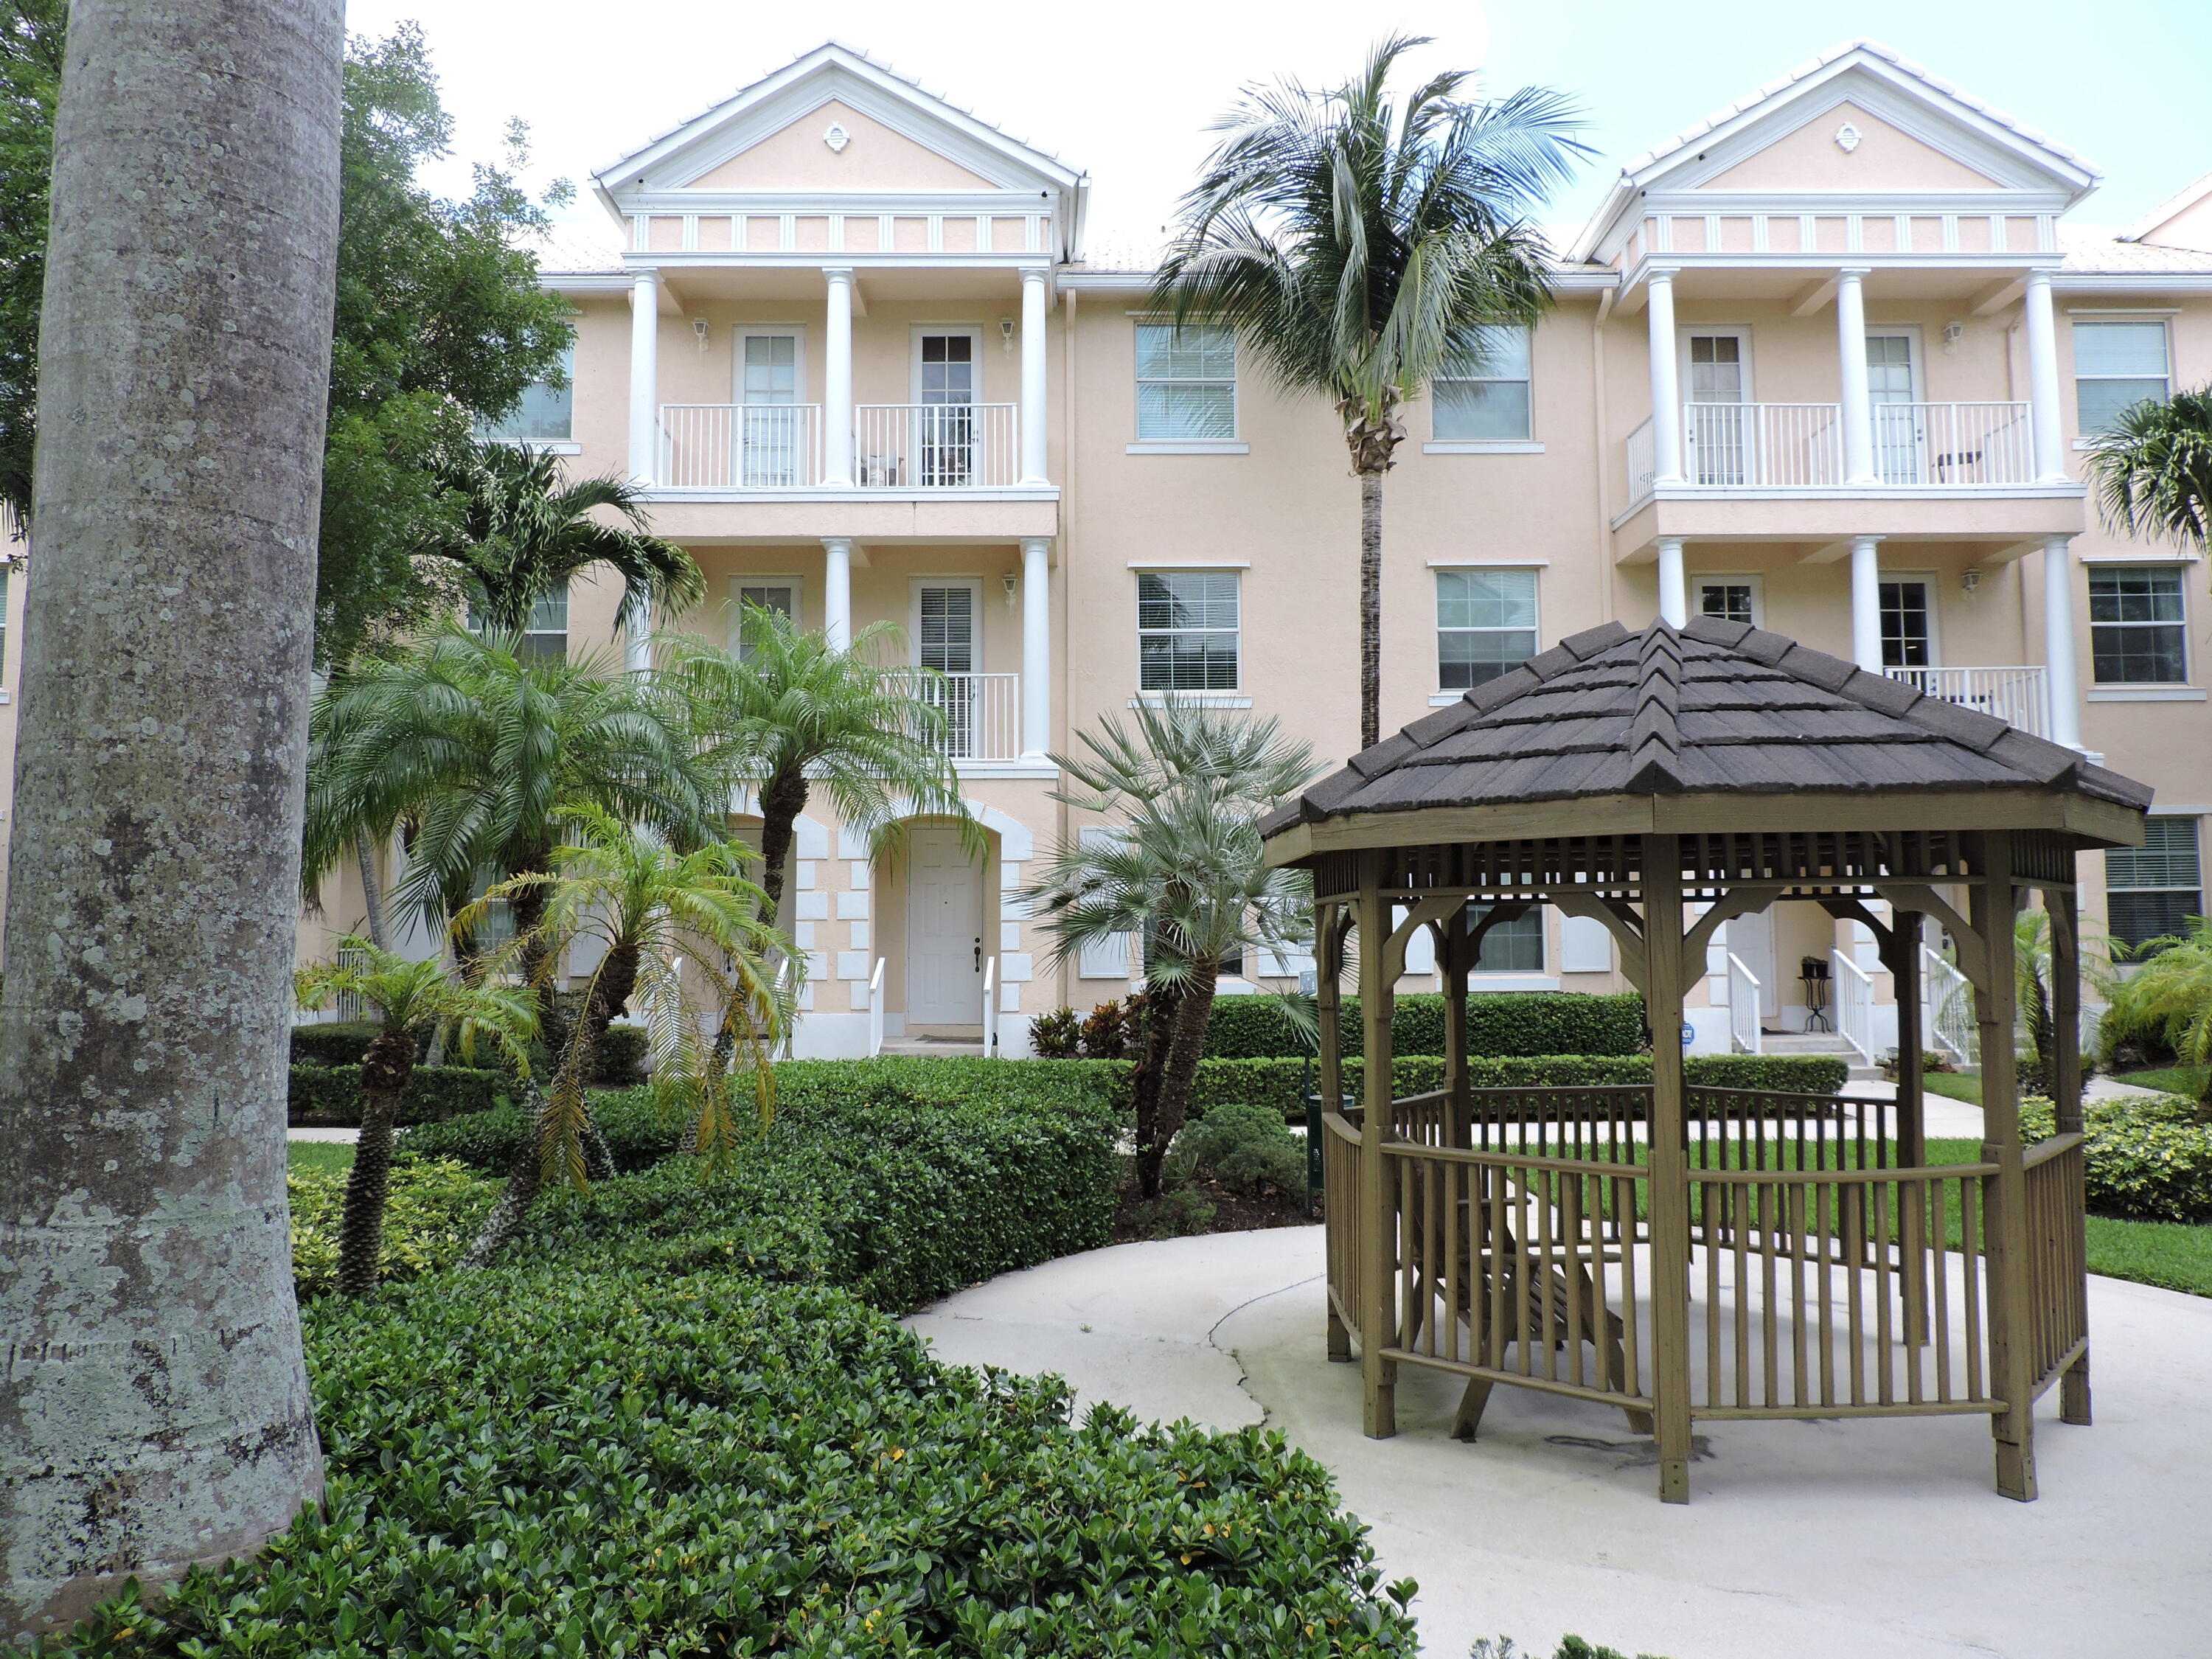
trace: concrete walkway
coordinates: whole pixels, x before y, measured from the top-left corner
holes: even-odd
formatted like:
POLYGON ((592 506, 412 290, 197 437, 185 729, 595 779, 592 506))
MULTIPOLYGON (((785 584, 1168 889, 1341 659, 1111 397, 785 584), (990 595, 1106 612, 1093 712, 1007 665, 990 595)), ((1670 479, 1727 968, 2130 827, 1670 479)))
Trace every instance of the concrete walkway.
POLYGON ((1386 1573, 1416 1577, 1425 1652, 1460 1659, 1475 1637, 1505 1633, 1541 1655, 1568 1629, 1625 1650, 1702 1659, 2109 1659, 2212 1653, 2212 1504, 2203 1496, 2212 1445, 2212 1302, 2102 1279, 2091 1280, 2098 1424, 2085 1430, 2057 1423, 2055 1391, 2037 1413, 2041 1502, 2021 1506, 1995 1495, 1987 1425, 1978 1418, 1712 1425, 1703 1437, 1688 1507, 1661 1505, 1648 1442, 1632 1437, 1620 1412, 1500 1387, 1473 1446, 1447 1437, 1458 1384, 1408 1366, 1400 1375, 1397 1437, 1376 1443, 1361 1437, 1358 1368, 1325 1362, 1320 1229, 1308 1227, 1115 1247, 1002 1277, 909 1318, 946 1361, 1063 1373, 1085 1401, 1111 1399, 1148 1418, 1188 1418, 1219 1427, 1267 1421, 1334 1471, 1346 1504, 1370 1522, 1386 1573))
POLYGON ((360 1130, 356 1127, 292 1127, 288 1129, 288 1138, 289 1141, 352 1144, 358 1143, 360 1130))

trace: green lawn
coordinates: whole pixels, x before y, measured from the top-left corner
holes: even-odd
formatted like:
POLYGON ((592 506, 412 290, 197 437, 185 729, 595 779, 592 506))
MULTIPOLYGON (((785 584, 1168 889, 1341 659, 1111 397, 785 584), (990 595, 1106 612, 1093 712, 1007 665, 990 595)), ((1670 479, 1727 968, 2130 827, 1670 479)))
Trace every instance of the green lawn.
POLYGON ((2178 1066, 2167 1068, 2146 1070, 2117 1074, 2116 1080, 2136 1086, 2195 1097, 2202 1097, 2207 1091, 2207 1069, 2178 1066))
POLYGON ((1924 1073, 1923 1085, 1924 1092, 1979 1105, 1981 1098, 1981 1080, 1978 1073, 1924 1073))
POLYGON ((289 1145, 289 1167, 295 1170, 334 1173, 346 1171, 353 1162, 354 1148, 350 1143, 290 1141, 289 1145))

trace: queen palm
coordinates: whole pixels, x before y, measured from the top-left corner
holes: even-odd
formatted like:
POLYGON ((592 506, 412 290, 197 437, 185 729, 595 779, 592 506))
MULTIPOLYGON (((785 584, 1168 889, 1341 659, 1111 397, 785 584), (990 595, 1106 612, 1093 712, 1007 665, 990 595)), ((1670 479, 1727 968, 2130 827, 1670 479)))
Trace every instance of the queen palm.
POLYGON ((1360 596, 1362 746, 1378 741, 1382 480, 1405 434, 1398 412, 1459 353, 1479 353, 1485 326, 1533 322, 1549 298, 1543 243, 1528 216, 1564 182, 1586 148, 1572 137, 1577 114, 1558 93, 1528 88, 1496 101, 1462 98, 1473 78, 1462 71, 1437 74, 1396 102, 1388 86, 1399 57, 1427 40, 1394 35, 1375 48, 1358 77, 1326 92, 1289 82, 1251 88, 1215 126, 1226 133, 1182 204, 1180 222, 1160 269, 1152 301, 1177 321, 1229 324, 1284 392, 1327 396, 1340 416, 1361 493, 1360 596))
POLYGON ((2212 386, 2195 391, 2176 392, 2167 401, 2145 400, 2120 411, 2110 430, 2093 436, 2087 468, 2096 485, 2101 516, 2115 532, 2166 538, 2187 549, 2203 551, 2212 538, 2212 386))
POLYGON ((630 626, 647 618, 654 605, 678 612, 698 605, 706 594, 704 578, 687 551, 650 533, 641 489, 611 476, 567 480, 559 457, 514 445, 493 443, 469 446, 439 468, 440 483, 459 498, 459 513, 449 529, 423 549, 427 555, 460 565, 472 592, 472 611, 481 626, 519 635, 530 627, 538 600, 565 592, 571 579, 595 566, 605 566, 622 580, 625 588, 617 622, 630 626))
POLYGON ((595 942, 600 951, 582 996, 583 1014, 568 1034, 505 1191, 468 1255, 472 1265, 488 1261, 515 1229, 546 1181, 586 1187, 583 1148, 590 1062, 613 1018, 633 1008, 646 1030, 652 1094, 665 1116, 689 1126, 689 1141, 710 1164, 732 1146, 738 1131, 731 1068, 717 1053, 714 1033, 729 1033, 737 1061, 734 1074, 749 1081, 754 1114, 764 1127, 774 1103, 770 1054, 789 1029, 795 1011, 796 974, 771 964, 805 960, 767 921, 765 896, 744 873, 757 854, 738 844, 714 841, 687 853, 594 805, 577 805, 557 814, 568 836, 552 851, 548 872, 526 873, 495 885, 459 919, 464 926, 498 899, 536 913, 535 936, 518 935, 493 965, 534 960, 541 975, 575 942, 595 942))
POLYGON ((883 623, 861 629, 847 651, 835 648, 822 632, 800 632, 780 612, 748 605, 740 615, 740 649, 732 652, 696 639, 673 641, 661 681, 666 693, 690 711, 704 763, 720 775, 756 793, 762 821, 762 884, 772 916, 780 902, 796 822, 818 788, 846 825, 884 844, 911 815, 946 816, 958 821, 980 854, 981 836, 961 795, 943 702, 927 696, 928 672, 885 665, 877 659, 897 630, 883 623))
POLYGON ((1206 709, 1170 699, 1161 706, 1139 708, 1132 729, 1110 718, 1079 737, 1083 756, 1051 757, 1073 783, 1053 797, 1083 811, 1109 817, 1112 834, 1063 842, 1020 898, 1061 961, 1093 942, 1134 935, 1145 941, 1145 1039, 1133 1083, 1139 1184, 1145 1197, 1158 1195, 1164 1156, 1187 1115, 1223 958, 1252 950, 1290 951, 1310 938, 1310 884, 1304 873, 1266 866, 1258 821, 1310 781, 1316 770, 1309 745, 1284 737, 1277 722, 1206 709))
POLYGON ((307 965, 296 974, 296 994, 302 1007, 320 1010, 341 997, 356 999, 374 1009, 379 1030, 364 1053, 360 1068, 363 1110, 341 1220, 337 1287, 342 1295, 365 1296, 377 1284, 392 1146, 399 1103, 413 1075, 419 1038, 442 1028, 452 1028, 462 1055, 472 1060, 480 1044, 489 1047, 526 1079, 529 1046, 539 1026, 529 993, 502 985, 466 983, 436 960, 409 961, 356 934, 340 939, 333 960, 307 965))

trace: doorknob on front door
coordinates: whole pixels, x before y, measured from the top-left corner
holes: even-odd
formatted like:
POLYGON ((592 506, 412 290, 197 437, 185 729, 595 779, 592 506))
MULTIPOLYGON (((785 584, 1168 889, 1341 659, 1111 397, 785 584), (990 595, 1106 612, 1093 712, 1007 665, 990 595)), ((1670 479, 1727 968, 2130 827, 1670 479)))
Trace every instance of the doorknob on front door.
POLYGON ((981 937, 977 936, 974 942, 975 971, 981 973, 981 937))

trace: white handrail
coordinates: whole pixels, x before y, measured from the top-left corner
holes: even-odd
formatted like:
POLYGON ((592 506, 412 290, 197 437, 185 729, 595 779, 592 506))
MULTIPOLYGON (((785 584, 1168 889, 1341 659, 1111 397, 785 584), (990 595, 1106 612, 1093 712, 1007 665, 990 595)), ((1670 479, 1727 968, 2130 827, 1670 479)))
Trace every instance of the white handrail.
POLYGON ((875 960, 868 982, 868 1056, 872 1059, 881 1054, 884 1037, 884 984, 885 975, 885 959, 879 957, 875 960))
POLYGON ((984 1056, 1000 1058, 1000 1034, 997 1006, 997 977, 1000 958, 994 954, 986 959, 983 982, 982 1035, 984 1056))
POLYGON ((1731 1050, 1736 1052, 1757 1054, 1763 1053, 1760 1022, 1761 983, 1740 957, 1731 951, 1727 954, 1729 1007, 1731 1050))
POLYGON ((1010 404, 865 404, 855 407, 855 459, 860 488, 904 490, 1008 487, 1019 478, 1019 405, 1010 404))
POLYGON ((1959 1065, 1978 1064, 1978 1029, 1972 984, 1962 973, 1932 947, 1923 943, 1920 947, 1923 1047, 1946 1050, 1959 1065))
POLYGON ((817 487, 821 482, 821 409, 811 404, 663 404, 660 409, 660 482, 672 489, 786 489, 817 487))
POLYGON ((1012 672, 944 672, 912 669, 902 677, 908 693, 943 713, 945 725, 931 739, 939 751, 955 761, 1011 761, 1020 755, 1020 674, 1012 672))
POLYGON ((1893 666, 1884 669, 1887 676, 1914 687, 1927 697, 1958 704, 2000 719, 2032 735, 2045 736, 2048 733, 2046 671, 2042 665, 1994 665, 1971 667, 1893 666))
POLYGON ((1844 951, 1832 950, 1838 1032, 1867 1064, 1873 1061, 1874 980, 1844 951))

